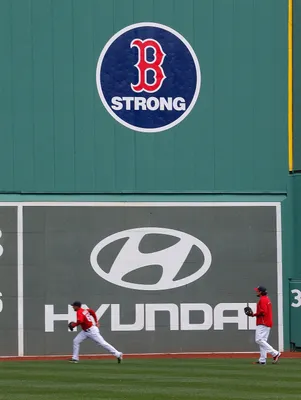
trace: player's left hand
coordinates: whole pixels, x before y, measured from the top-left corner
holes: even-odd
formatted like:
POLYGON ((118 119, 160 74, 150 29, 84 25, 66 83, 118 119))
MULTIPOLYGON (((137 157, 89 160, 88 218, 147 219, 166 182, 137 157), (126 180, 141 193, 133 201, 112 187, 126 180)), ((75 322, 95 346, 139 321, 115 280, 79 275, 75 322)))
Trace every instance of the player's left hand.
POLYGON ((244 311, 247 316, 252 317, 253 316, 253 312, 251 308, 250 307, 246 307, 245 306, 244 311))
POLYGON ((73 331, 74 327, 73 326, 73 322, 69 322, 71 323, 68 323, 68 327, 70 331, 73 331))

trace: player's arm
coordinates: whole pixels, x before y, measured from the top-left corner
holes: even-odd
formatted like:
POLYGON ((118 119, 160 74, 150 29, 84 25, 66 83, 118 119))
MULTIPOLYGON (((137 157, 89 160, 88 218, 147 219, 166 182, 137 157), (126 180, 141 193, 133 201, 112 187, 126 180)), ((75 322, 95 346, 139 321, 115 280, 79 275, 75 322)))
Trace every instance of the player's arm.
POLYGON ((253 313, 254 318, 255 317, 260 316, 264 316, 267 312, 267 303, 263 302, 260 302, 258 306, 258 309, 256 313, 253 313))
POLYGON ((88 309, 88 310, 90 314, 93 318, 95 320, 95 324, 98 326, 99 325, 98 321, 97 316, 94 310, 90 309, 88 309))
POLYGON ((84 322, 84 319, 83 314, 79 314, 78 312, 77 317, 77 322, 72 322, 72 324, 73 328, 74 328, 80 325, 84 322))

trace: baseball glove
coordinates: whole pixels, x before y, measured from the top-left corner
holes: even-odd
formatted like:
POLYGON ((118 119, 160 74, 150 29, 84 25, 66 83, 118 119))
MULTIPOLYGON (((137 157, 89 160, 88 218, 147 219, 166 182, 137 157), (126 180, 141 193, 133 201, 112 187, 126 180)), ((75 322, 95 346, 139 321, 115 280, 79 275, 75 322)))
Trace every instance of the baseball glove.
POLYGON ((73 328, 73 324, 71 321, 69 324, 68 322, 68 327, 70 331, 73 331, 74 327, 73 328))
POLYGON ((246 307, 245 306, 244 311, 247 316, 253 316, 253 312, 251 308, 250 307, 246 307))

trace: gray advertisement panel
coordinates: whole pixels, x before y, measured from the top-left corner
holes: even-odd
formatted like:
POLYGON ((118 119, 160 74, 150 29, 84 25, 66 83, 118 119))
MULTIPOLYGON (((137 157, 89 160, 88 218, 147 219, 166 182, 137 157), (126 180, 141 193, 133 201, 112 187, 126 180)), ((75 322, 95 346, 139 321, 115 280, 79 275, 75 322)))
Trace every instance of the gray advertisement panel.
POLYGON ((18 260, 17 253, 17 207, 0 207, 0 328, 0 356, 5 356, 18 355, 18 283, 17 276, 18 260))
MULTIPOLYGON (((199 206, 187 203, 180 205, 158 205, 153 204, 90 206, 24 206, 24 337, 25 355, 58 354, 70 354, 75 333, 68 332, 67 322, 74 319, 74 313, 70 305, 76 299, 95 310, 100 318, 101 332, 106 340, 125 353, 220 352, 232 352, 259 351, 254 342, 255 330, 255 319, 246 317, 243 310, 248 303, 253 307, 257 300, 254 290, 254 286, 265 285, 273 302, 274 324, 269 343, 278 347, 277 269, 277 219, 275 206, 229 205, 223 206, 205 205, 199 206)), ((104 353, 94 342, 85 341, 81 347, 81 354, 104 353)))

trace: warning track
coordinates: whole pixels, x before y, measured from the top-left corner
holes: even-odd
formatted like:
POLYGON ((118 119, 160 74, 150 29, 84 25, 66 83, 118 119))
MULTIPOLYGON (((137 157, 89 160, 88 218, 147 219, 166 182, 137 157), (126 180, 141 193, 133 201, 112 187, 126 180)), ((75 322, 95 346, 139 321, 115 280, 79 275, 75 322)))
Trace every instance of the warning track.
MULTIPOLYGON (((124 359, 173 359, 171 358, 180 359, 198 359, 196 358, 203 359, 205 358, 210 359, 235 359, 250 358, 257 357, 259 353, 152 353, 146 354, 124 354, 124 359)), ((20 357, 16 356, 8 356, 0 357, 0 362, 3 361, 48 361, 65 360, 71 357, 68 355, 57 355, 53 356, 24 356, 20 357)), ((82 360, 90 360, 111 359, 115 357, 109 355, 93 355, 83 355, 79 358, 82 360)), ((301 358, 301 352, 282 352, 281 358, 301 358)))

